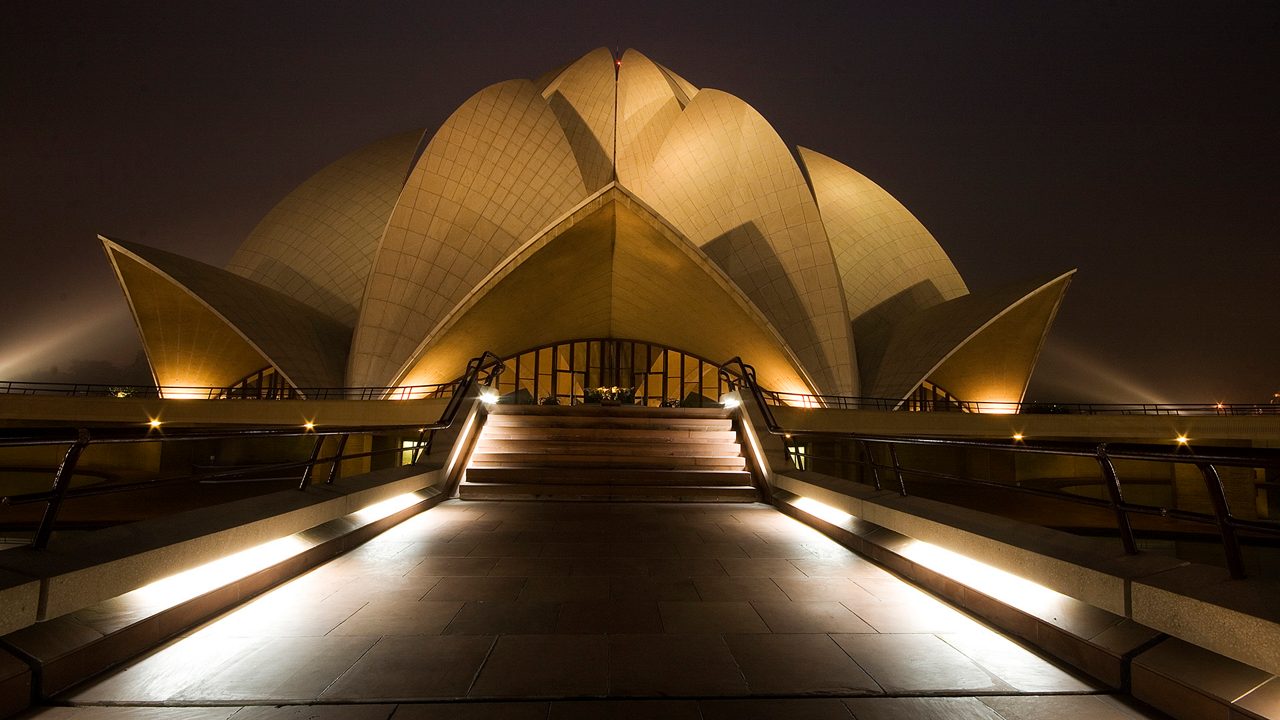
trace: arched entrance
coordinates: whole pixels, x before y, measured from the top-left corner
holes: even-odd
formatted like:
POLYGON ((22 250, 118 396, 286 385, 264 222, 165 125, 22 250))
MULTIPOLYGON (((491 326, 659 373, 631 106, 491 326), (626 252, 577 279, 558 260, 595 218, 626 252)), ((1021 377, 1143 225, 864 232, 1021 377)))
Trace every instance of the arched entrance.
POLYGON ((698 406, 716 402, 727 389, 720 377, 718 364, 707 359, 678 349, 640 340, 608 338, 594 338, 562 341, 526 350, 504 359, 507 369, 497 382, 498 392, 513 402, 569 405, 584 403, 588 390, 604 387, 634 388, 636 404, 654 407, 677 404, 698 406))

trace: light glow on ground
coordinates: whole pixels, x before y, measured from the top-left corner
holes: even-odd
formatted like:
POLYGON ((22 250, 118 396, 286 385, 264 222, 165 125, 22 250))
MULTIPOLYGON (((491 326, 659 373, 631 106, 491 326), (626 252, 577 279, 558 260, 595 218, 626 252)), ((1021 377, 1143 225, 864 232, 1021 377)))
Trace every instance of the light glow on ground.
POLYGON ((1034 615, 1041 616, 1067 598, 1063 595, 1039 584, 965 556, 924 541, 914 540, 897 552, 902 556, 927 568, 977 590, 995 599, 1034 615))
POLYGON ((834 524, 841 524, 846 523, 854 519, 853 515, 811 498, 805 497, 799 497, 792 505, 809 514, 834 524))
POLYGON ((277 539, 193 568, 141 587, 123 596, 122 599, 133 599, 150 606, 170 607, 221 587, 289 558, 309 548, 310 544, 295 535, 277 539))
POLYGON ((352 517, 361 522, 366 523, 381 519, 410 506, 422 500, 416 492, 408 492, 373 504, 353 513, 352 517))

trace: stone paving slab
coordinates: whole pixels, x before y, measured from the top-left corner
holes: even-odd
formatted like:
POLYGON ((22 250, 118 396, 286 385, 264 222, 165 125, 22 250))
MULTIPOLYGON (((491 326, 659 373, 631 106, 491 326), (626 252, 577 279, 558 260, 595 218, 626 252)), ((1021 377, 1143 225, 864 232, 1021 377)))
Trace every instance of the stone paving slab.
POLYGON ((366 544, 116 671, 57 699, 72 706, 38 709, 26 717, 185 719, 367 718, 780 717, 899 718, 1159 717, 1133 709, 1094 684, 1002 635, 768 506, 735 504, 575 504, 450 501, 408 520, 366 544))

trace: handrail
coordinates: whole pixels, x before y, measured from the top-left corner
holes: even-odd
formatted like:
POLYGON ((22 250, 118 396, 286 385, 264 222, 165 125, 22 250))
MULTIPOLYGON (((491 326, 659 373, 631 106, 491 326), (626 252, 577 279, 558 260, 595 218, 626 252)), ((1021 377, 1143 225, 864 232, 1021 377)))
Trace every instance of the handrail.
POLYGON ((785 428, 778 423, 768 401, 772 392, 759 387, 753 367, 735 357, 721 364, 720 375, 730 386, 750 393, 761 413, 768 432, 783 439, 788 462, 795 466, 798 454, 794 447, 801 437, 856 443, 863 459, 805 457, 856 465, 870 471, 874 488, 881 490, 880 470, 891 471, 900 495, 908 496, 907 476, 924 477, 1036 495, 1049 495, 1059 500, 1112 509, 1125 554, 1137 554, 1137 541, 1130 523, 1129 514, 1152 515, 1217 526, 1224 550, 1228 569, 1234 578, 1246 577, 1238 530, 1280 538, 1280 522, 1236 518, 1231 512, 1217 467, 1280 468, 1280 450, 1266 448, 1190 447, 1180 445, 1172 448, 1148 444, 1073 441, 1029 442, 1019 439, 1001 442, 984 439, 881 435, 840 431, 785 428), (924 446, 1091 458, 1097 462, 1109 495, 1105 500, 902 466, 896 453, 899 446, 924 446), (1115 459, 1194 465, 1201 475, 1213 510, 1213 514, 1128 502, 1123 497, 1123 485, 1114 467, 1115 459), (869 447, 885 447, 891 459, 889 464, 878 462, 869 447))
POLYGON ((423 399, 442 396, 457 384, 458 380, 442 383, 406 386, 298 387, 253 388, 210 386, 143 386, 126 384, 88 383, 72 383, 6 380, 0 382, 0 395, 133 398, 149 399, 256 400, 329 400, 423 399))
POLYGON ((55 427, 0 430, 0 447, 69 445, 56 471, 52 488, 48 491, 0 497, 0 506, 46 502, 45 512, 30 545, 38 550, 47 547, 62 503, 67 499, 155 488, 186 482, 236 478, 268 471, 304 470, 298 488, 304 491, 311 483, 315 465, 331 464, 327 485, 335 481, 340 460, 403 452, 405 448, 394 448, 344 455, 346 440, 351 434, 417 429, 418 437, 414 447, 413 462, 417 462, 424 451, 429 452, 435 432, 452 426, 472 388, 479 383, 490 387, 505 369, 501 359, 492 352, 487 351, 469 361, 463 375, 451 384, 454 392, 440 417, 433 423, 319 427, 240 425, 224 428, 188 428, 162 429, 149 426, 55 427), (127 483, 71 489, 70 482, 81 454, 91 444, 133 443, 302 436, 315 436, 316 442, 308 460, 279 463, 127 483), (336 454, 321 457, 325 438, 339 437, 336 454))

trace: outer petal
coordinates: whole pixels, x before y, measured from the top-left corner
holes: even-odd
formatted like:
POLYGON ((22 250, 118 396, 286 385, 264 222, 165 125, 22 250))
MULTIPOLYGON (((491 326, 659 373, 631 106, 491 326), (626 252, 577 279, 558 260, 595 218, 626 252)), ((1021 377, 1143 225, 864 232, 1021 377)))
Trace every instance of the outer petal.
POLYGON ((351 330, 317 311, 275 290, 204 263, 146 246, 101 238, 135 315, 158 384, 223 387, 271 364, 295 387, 342 387, 342 373, 351 330))
POLYGON ((628 49, 624 54, 618 71, 617 90, 617 178, 624 187, 631 188, 639 186, 650 171, 653 161, 684 106, 678 98, 668 77, 659 66, 637 51, 628 49))
POLYGON ((631 189, 703 249, 760 308, 784 336, 824 393, 858 394, 853 347, 839 277, 817 207, 804 178, 789 151, 766 120, 742 100, 719 90, 702 89, 674 123, 648 173, 631 189))
POLYGON ((433 328, 487 273, 522 243, 587 196, 578 163, 553 110, 530 80, 515 80, 492 85, 470 98, 446 121, 420 156, 393 211, 369 280, 353 344, 348 379, 352 385, 382 385, 394 382, 396 372, 433 328))
POLYGON ((494 272, 419 349, 402 383, 410 385, 448 381, 468 359, 487 348, 505 356, 565 338, 615 337, 653 340, 720 361, 738 352, 751 359, 763 384, 780 390, 806 392, 809 386, 799 365, 770 324, 709 259, 625 191, 609 187, 571 212, 528 244, 494 272))
POLYGON ((1023 283, 987 292, 967 295, 918 312, 902 320, 890 333, 887 348, 870 392, 876 397, 905 398, 927 379, 962 400, 1002 403, 1020 402, 1047 333, 1075 270, 1045 282, 1023 283))
POLYGON ((227 270, 287 294, 349 326, 354 326, 364 286, 380 239, 422 138, 420 130, 383 139, 345 156, 316 173, 285 197, 261 220, 234 255, 227 270))
POLYGON ((861 352, 865 339, 882 332, 903 316, 966 294, 967 290, 957 270, 929 232, 904 206, 873 182, 845 165, 815 151, 799 148, 841 276, 849 313, 861 352))
POLYGON ((613 180, 614 162, 616 90, 617 86, 615 64, 611 52, 604 48, 598 48, 567 67, 545 86, 542 92, 559 120, 576 158, 587 190, 593 192, 613 180))

